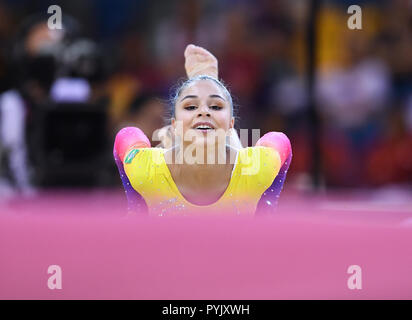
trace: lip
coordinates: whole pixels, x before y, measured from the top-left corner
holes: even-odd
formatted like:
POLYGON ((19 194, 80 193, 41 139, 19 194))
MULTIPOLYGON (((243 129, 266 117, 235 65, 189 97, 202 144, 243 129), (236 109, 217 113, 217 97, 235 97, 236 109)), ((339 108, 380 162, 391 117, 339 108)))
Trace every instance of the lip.
POLYGON ((211 127, 213 129, 215 129, 215 127, 212 123, 208 122, 199 122, 197 123, 191 128, 196 129, 199 125, 203 125, 211 127))

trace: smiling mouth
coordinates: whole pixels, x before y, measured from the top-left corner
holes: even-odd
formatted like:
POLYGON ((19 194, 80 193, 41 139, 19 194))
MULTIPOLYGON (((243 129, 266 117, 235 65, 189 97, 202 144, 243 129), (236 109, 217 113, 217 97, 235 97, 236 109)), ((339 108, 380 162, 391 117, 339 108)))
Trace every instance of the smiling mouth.
POLYGON ((193 127, 193 129, 195 129, 201 131, 208 131, 215 130, 215 129, 212 125, 206 124, 198 124, 193 127))

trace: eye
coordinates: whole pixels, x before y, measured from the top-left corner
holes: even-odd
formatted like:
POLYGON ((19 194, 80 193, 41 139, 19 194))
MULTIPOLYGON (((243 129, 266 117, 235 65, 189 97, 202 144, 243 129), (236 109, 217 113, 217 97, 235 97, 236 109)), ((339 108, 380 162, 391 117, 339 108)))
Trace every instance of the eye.
POLYGON ((191 106, 184 107, 185 110, 192 110, 196 109, 196 106, 193 105, 191 106))
POLYGON ((210 108, 214 110, 221 110, 223 107, 215 105, 210 107, 210 108))

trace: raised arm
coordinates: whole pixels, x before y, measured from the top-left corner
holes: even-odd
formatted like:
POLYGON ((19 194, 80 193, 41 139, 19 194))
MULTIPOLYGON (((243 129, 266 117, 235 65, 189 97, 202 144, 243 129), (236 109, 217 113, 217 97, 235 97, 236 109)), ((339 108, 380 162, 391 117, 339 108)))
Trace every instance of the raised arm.
MULTIPOLYGON (((218 79, 218 62, 216 58, 207 50, 201 47, 190 44, 186 48, 184 52, 185 62, 185 68, 186 74, 188 78, 192 78, 198 75, 208 75, 218 79)), ((170 125, 167 125, 156 131, 155 140, 161 142, 155 147, 161 147, 167 149, 173 146, 173 132, 170 128, 170 125)), ((234 137, 233 140, 236 141, 236 146, 240 145, 237 142, 238 138, 234 137)))

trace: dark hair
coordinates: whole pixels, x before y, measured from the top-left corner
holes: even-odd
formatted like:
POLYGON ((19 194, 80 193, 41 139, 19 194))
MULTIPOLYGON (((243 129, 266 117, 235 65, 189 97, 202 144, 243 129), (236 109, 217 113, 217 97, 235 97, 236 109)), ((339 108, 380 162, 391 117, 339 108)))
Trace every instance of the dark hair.
POLYGON ((211 76, 207 75, 199 75, 192 78, 180 80, 172 89, 172 93, 169 100, 169 110, 168 119, 175 118, 175 113, 176 103, 182 91, 190 84, 197 81, 202 80, 208 80, 212 81, 218 85, 223 91, 228 98, 231 110, 231 114, 237 121, 237 105, 234 104, 230 92, 227 88, 223 82, 211 76))

